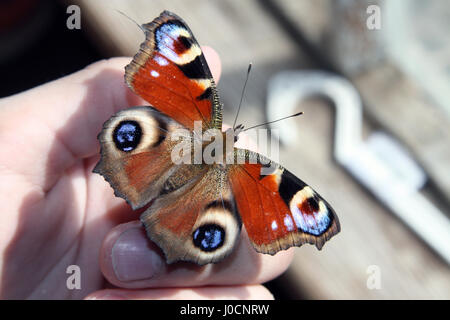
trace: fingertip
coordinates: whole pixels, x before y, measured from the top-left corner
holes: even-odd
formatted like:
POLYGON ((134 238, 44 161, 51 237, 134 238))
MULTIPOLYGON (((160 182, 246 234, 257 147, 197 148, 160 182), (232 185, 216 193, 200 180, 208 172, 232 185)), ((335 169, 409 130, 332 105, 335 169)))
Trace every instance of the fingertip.
POLYGON ((140 221, 133 221, 116 226, 106 237, 101 248, 100 265, 102 272, 109 282, 115 285, 127 288, 128 283, 131 287, 133 282, 151 279, 162 271, 165 266, 165 262, 160 250, 155 244, 148 240, 140 221))

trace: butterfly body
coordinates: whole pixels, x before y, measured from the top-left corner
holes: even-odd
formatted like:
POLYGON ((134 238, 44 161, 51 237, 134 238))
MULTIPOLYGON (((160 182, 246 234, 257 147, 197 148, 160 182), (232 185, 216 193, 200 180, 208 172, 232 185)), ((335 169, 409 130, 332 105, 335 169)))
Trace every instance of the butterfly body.
POLYGON ((191 261, 200 265, 219 262, 229 255, 238 241, 243 224, 251 242, 258 252, 272 254, 284 249, 306 243, 315 244, 320 250, 324 243, 340 230, 339 221, 331 206, 306 184, 278 164, 257 153, 234 146, 242 126, 222 132, 222 109, 215 84, 199 45, 186 24, 178 16, 166 11, 152 22, 142 26, 146 31, 146 39, 134 59, 126 68, 125 81, 132 90, 150 103, 151 107, 134 107, 118 112, 108 120, 99 136, 101 147, 101 159, 93 171, 102 175, 112 186, 116 195, 125 199, 134 209, 147 207, 141 218, 149 238, 163 250, 168 263, 179 261, 191 261))

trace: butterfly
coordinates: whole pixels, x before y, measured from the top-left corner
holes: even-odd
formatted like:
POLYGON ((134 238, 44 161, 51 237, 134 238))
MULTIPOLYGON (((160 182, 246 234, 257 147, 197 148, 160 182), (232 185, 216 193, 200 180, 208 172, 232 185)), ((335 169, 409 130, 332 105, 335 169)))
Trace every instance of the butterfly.
POLYGON ((124 198, 133 209, 146 208, 140 218, 149 238, 161 248, 169 264, 178 261, 189 261, 202 265, 219 262, 232 252, 238 241, 243 223, 251 243, 257 252, 273 255, 279 251, 306 243, 313 244, 320 250, 325 242, 340 231, 339 221, 332 207, 313 189, 280 165, 253 151, 235 148, 233 144, 237 141, 240 127, 222 132, 222 108, 215 83, 202 51, 190 29, 180 17, 165 10, 150 23, 142 25, 146 38, 139 51, 125 68, 125 81, 129 88, 152 105, 133 107, 119 111, 106 121, 98 137, 101 146, 100 159, 93 171, 105 178, 114 190, 116 196, 124 198), (173 162, 173 151, 181 141, 199 143, 204 147, 208 145, 195 132, 195 124, 201 121, 200 134, 211 129, 218 130, 225 140, 231 136, 231 151, 224 151, 231 163, 173 162), (173 133, 179 131, 194 134, 181 136, 178 142, 171 139, 173 133))

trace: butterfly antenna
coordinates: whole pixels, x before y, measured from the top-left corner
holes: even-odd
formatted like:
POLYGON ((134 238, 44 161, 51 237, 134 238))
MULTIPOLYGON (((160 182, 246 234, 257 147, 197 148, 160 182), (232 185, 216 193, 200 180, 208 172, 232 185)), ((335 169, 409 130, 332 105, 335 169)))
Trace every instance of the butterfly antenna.
POLYGON ((242 91, 240 101, 236 115, 233 125, 233 130, 237 129, 236 128, 236 124, 240 110, 244 95, 248 79, 249 79, 249 75, 252 67, 252 63, 249 63, 248 69, 247 72, 246 78, 242 91))
POLYGON ((290 118, 298 116, 303 114, 303 112, 298 112, 298 113, 288 116, 275 120, 268 122, 267 122, 250 127, 243 130, 241 131, 246 131, 254 128, 269 124, 284 120, 290 118))
POLYGON ((127 15, 123 12, 119 10, 115 9, 116 11, 127 18, 139 27, 139 29, 141 29, 145 34, 146 30, 144 28, 133 19, 127 15))

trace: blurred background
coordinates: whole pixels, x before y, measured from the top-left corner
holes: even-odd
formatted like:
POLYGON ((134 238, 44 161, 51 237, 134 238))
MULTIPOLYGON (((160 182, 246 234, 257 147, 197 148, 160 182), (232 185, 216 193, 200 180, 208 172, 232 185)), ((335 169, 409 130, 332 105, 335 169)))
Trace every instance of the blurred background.
POLYGON ((3 0, 0 4, 0 97, 11 95, 71 73, 103 58, 134 55, 144 36, 134 23, 115 10, 119 10, 140 23, 147 23, 165 9, 175 12, 189 24, 200 44, 212 46, 220 55, 223 63, 219 91, 225 110, 225 122, 233 123, 249 61, 254 63, 239 121, 248 126, 300 111, 305 113, 301 117, 284 121, 278 128, 281 138, 279 162, 316 189, 336 209, 343 230, 320 251, 311 246, 297 247, 294 262, 284 275, 266 284, 278 299, 450 299, 450 18, 450 3, 445 0, 422 1, 418 0, 373 1, 359 0, 194 0, 71 1, 3 0), (74 19, 78 7, 80 16, 79 27, 74 19))

